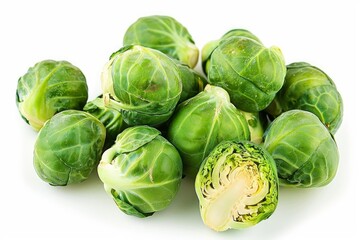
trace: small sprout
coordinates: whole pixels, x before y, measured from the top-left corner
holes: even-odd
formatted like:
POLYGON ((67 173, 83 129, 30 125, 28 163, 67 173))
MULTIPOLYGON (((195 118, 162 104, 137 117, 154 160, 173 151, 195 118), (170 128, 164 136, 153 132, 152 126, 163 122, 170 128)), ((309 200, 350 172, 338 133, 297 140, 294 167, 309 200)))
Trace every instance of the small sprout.
POLYGON ((57 114, 45 123, 44 127, 40 131, 36 140, 34 150, 34 166, 37 173, 40 178, 51 185, 58 186, 63 186, 84 181, 88 178, 90 174, 97 165, 100 159, 105 139, 106 131, 102 123, 97 119, 88 113, 76 110, 66 110, 57 114))
POLYGON ((274 101, 267 110, 271 114, 276 117, 283 112, 294 109, 306 110, 316 115, 332 134, 335 134, 337 130, 341 125, 343 113, 343 103, 342 98, 333 81, 323 70, 304 62, 297 62, 288 65, 284 84, 280 91, 278 92, 274 101))
POLYGON ((184 175, 195 176, 201 163, 215 146, 223 140, 250 140, 250 134, 247 122, 243 115, 230 101, 228 93, 220 87, 212 86, 208 84, 205 88, 204 91, 180 104, 170 121, 168 131, 168 140, 178 149, 184 164, 184 175))
MULTIPOLYGON (((254 35, 254 34, 247 30, 243 29, 232 29, 222 36, 220 39, 208 42, 202 49, 201 59, 202 61, 202 67, 205 74, 208 74, 208 69, 210 62, 211 55, 213 52, 219 45, 221 41, 235 36, 242 37, 246 37, 254 40, 260 43, 262 42, 254 35)), ((231 51, 230 49, 229 55, 236 55, 237 53, 236 49, 232 49, 231 51)))
POLYGON ((19 111, 24 120, 37 131, 39 131, 47 120, 57 113, 69 109, 74 109, 81 110, 86 103, 88 96, 88 89, 85 77, 80 69, 68 62, 64 61, 45 60, 35 64, 35 66, 30 68, 26 74, 21 77, 18 81, 16 93, 16 103, 19 111))
POLYGON ((173 113, 182 93, 182 84, 178 68, 175 62, 167 56, 159 51, 152 49, 136 45, 137 46, 127 46, 114 53, 104 68, 102 75, 102 82, 103 94, 110 97, 106 107, 114 108, 120 111, 125 122, 129 125, 158 125, 167 121, 173 113))
POLYGON ((208 79, 208 83, 224 88, 229 94, 232 102, 240 110, 248 112, 257 112, 266 108, 272 101, 275 97, 276 93, 280 90, 283 84, 286 72, 286 68, 283 56, 280 49, 274 46, 269 48, 265 47, 259 42, 247 37, 238 36, 235 36, 222 40, 212 53, 206 67, 208 79), (235 50, 237 54, 228 54, 235 50))
POLYGON ((335 176, 338 167, 339 157, 338 149, 334 139, 328 130, 315 115, 309 112, 301 110, 290 110, 282 114, 274 120, 266 131, 264 144, 264 148, 270 153, 276 162, 279 179, 281 185, 305 188, 325 186, 330 183, 335 176))
POLYGON ((124 36, 123 45, 140 45, 158 50, 173 58, 178 60, 182 63, 187 65, 191 68, 195 67, 198 61, 199 51, 194 42, 189 32, 183 25, 173 18, 168 16, 149 16, 140 18, 128 28, 124 36))
POLYGON ((95 117, 105 126, 106 130, 106 137, 104 147, 105 150, 114 144, 115 140, 117 136, 122 130, 126 128, 126 124, 123 120, 121 112, 115 109, 106 107, 106 98, 100 96, 88 102, 84 107, 84 111, 89 113, 95 117))
POLYGON ((151 215, 155 212, 165 209, 171 203, 179 189, 182 176, 182 164, 180 156, 175 147, 162 137, 157 129, 146 126, 134 126, 126 129, 119 134, 114 145, 103 153, 102 158, 98 167, 98 174, 104 185, 105 190, 114 200, 120 210, 129 215, 133 215, 139 217, 146 217, 151 215))

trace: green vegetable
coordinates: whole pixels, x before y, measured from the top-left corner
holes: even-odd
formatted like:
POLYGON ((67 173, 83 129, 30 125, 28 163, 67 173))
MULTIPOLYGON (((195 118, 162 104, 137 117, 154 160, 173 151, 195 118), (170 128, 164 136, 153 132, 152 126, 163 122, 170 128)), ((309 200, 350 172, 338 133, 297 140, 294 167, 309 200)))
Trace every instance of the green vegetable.
POLYGON ((182 84, 178 68, 175 62, 164 54, 156 50, 140 46, 127 46, 112 55, 109 62, 105 66, 102 75, 102 87, 106 106, 116 109, 121 111, 124 121, 130 125, 158 125, 168 120, 174 111, 182 92, 182 84))
POLYGON ((146 126, 134 126, 126 129, 118 135, 115 145, 103 153, 102 158, 98 167, 98 173, 107 193, 113 198, 119 209, 127 214, 139 217, 146 217, 151 215, 155 212, 165 209, 171 203, 179 189, 180 183, 182 176, 182 164, 181 159, 175 147, 162 137, 157 129, 146 126))
POLYGON ((327 129, 315 115, 309 112, 301 110, 291 110, 282 114, 274 120, 266 131, 264 145, 265 149, 270 153, 276 162, 279 179, 281 184, 285 186, 301 187, 303 188, 323 186, 331 182, 335 175, 338 167, 339 155, 336 143, 332 136, 327 129))
POLYGON ((215 86, 207 85, 203 91, 194 97, 180 104, 169 124, 168 133, 168 139, 178 150, 182 158, 184 166, 184 171, 185 175, 195 176, 202 161, 218 143, 224 140, 249 140, 250 136, 249 130, 246 119, 242 114, 230 101, 228 93, 224 89, 215 86))
POLYGON ((252 226, 263 220, 267 219, 274 211, 277 205, 278 199, 278 179, 275 164, 270 154, 265 151, 262 147, 253 143, 245 141, 224 141, 214 148, 214 149, 204 161, 196 177, 195 186, 196 193, 199 200, 201 216, 205 224, 216 231, 224 231, 230 228, 238 229, 252 226))
POLYGON ((340 93, 338 92, 334 82, 327 74, 320 69, 304 62, 296 62, 287 66, 287 72, 284 84, 282 88, 278 93, 272 105, 268 110, 274 117, 278 116, 281 113, 293 109, 299 109, 308 111, 314 113, 329 130, 334 135, 341 124, 343 112, 343 102, 340 93))
POLYGON ((266 47, 257 36, 245 29, 232 29, 219 38, 204 45, 201 54, 202 73, 195 71, 200 53, 188 30, 171 16, 152 15, 140 18, 129 26, 123 38, 123 47, 111 55, 101 74, 101 95, 88 102, 88 89, 86 79, 80 69, 65 61, 46 60, 36 63, 18 81, 16 93, 16 105, 23 119, 39 132, 34 146, 33 161, 34 168, 40 179, 53 186, 63 186, 79 183, 87 179, 95 168, 106 193, 122 213, 141 218, 145 218, 166 209, 176 197, 183 177, 192 178, 202 220, 206 226, 216 231, 247 228, 269 218, 275 212, 278 202, 279 186, 298 188, 311 188, 325 186, 335 178, 339 162, 339 152, 333 135, 341 125, 343 113, 343 101, 332 79, 323 70, 304 62, 296 62, 286 66, 282 51, 276 46, 266 47))
POLYGON ((196 95, 203 90, 206 84, 206 79, 194 70, 185 65, 179 63, 178 65, 180 77, 182 82, 182 91, 179 102, 180 103, 196 95))
POLYGON ((195 67, 197 63, 199 55, 199 51, 187 29, 180 23, 173 18, 168 16, 149 16, 140 18, 128 28, 124 36, 123 43, 125 45, 140 45, 158 50, 179 61, 187 65, 191 68, 195 67))
POLYGON ((232 29, 222 36, 220 39, 208 42, 202 49, 201 57, 202 61, 202 67, 205 74, 207 74, 210 61, 209 60, 214 49, 219 45, 221 41, 229 38, 235 36, 246 37, 254 40, 260 43, 262 42, 253 34, 249 31, 244 29, 232 29))
POLYGON ((255 112, 251 113, 247 112, 242 112, 248 124, 249 129, 250 133, 250 141, 260 145, 263 141, 263 137, 267 124, 267 120, 266 115, 262 112, 255 112))
POLYGON ((242 37, 235 36, 222 40, 212 53, 209 61, 208 74, 208 83, 219 86, 227 90, 234 105, 241 110, 249 112, 256 112, 265 109, 271 103, 275 96, 282 86, 286 72, 286 68, 282 54, 279 48, 275 47, 266 48, 260 43, 247 37, 242 37))
POLYGON ((97 165, 100 160, 106 132, 105 128, 100 121, 88 113, 76 110, 65 110, 55 115, 48 121, 45 124, 38 134, 35 144, 34 153, 34 166, 37 173, 40 178, 51 185, 58 186, 64 186, 70 184, 82 182, 87 179, 90 174, 97 165))
POLYGON ((85 77, 79 68, 76 67, 70 63, 65 61, 44 60, 35 64, 35 66, 31 67, 26 74, 19 78, 16 93, 16 103, 19 111, 23 119, 37 131, 41 129, 45 122, 58 112, 69 109, 82 109, 86 102, 88 97, 88 89, 85 77))
POLYGON ((83 110, 89 113, 95 117, 105 126, 106 130, 106 137, 104 147, 106 149, 113 145, 117 136, 121 131, 127 127, 125 122, 124 122, 121 114, 118 110, 106 107, 104 101, 105 101, 102 96, 100 96, 90 101, 85 105, 83 110))

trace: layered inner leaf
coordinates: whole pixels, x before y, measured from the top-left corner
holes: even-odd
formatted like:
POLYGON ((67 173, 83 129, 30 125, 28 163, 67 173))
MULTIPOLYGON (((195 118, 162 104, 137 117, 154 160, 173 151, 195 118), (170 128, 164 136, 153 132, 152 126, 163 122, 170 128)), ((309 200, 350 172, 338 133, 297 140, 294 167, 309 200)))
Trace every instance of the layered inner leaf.
POLYGON ((231 228, 240 228, 250 226, 270 216, 275 209, 277 202, 277 179, 274 166, 265 158, 269 155, 258 149, 241 145, 226 146, 227 144, 222 143, 211 153, 202 167, 196 179, 197 193, 200 200, 201 212, 204 223, 213 229, 218 231, 222 231, 231 228))
POLYGON ((269 189, 269 185, 267 181, 262 181, 258 167, 252 162, 242 162, 237 168, 233 169, 228 165, 224 167, 220 174, 219 183, 220 183, 218 188, 213 188, 209 187, 204 189, 204 193, 209 201, 211 201, 207 210, 206 218, 207 224, 216 228, 227 226, 233 221, 244 222, 245 215, 250 215, 256 213, 258 209, 249 207, 249 205, 257 205, 267 194, 269 189))

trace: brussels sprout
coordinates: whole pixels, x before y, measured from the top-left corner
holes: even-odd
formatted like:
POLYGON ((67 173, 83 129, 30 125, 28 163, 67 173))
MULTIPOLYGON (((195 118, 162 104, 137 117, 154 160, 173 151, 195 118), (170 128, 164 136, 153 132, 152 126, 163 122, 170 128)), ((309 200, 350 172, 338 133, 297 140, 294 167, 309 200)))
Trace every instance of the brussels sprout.
POLYGON ((179 72, 182 83, 182 91, 179 102, 180 103, 196 95, 200 92, 203 91, 204 87, 206 84, 206 79, 194 70, 185 65, 181 64, 178 64, 179 72))
POLYGON ((31 67, 26 74, 19 78, 16 93, 16 103, 19 111, 23 119, 37 131, 40 130, 45 122, 58 112, 69 109, 76 109, 81 110, 87 101, 88 95, 88 89, 85 77, 80 69, 68 62, 64 61, 45 60, 35 64, 35 66, 31 67))
POLYGON ((83 110, 89 113, 98 119, 105 126, 106 130, 106 137, 104 147, 106 149, 113 145, 117 136, 122 130, 126 128, 126 123, 124 122, 121 114, 118 110, 106 107, 104 103, 104 100, 102 96, 99 96, 86 104, 83 110))
POLYGON ((266 115, 262 112, 255 112, 251 113, 242 111, 242 113, 247 121, 250 133, 250 141, 259 144, 263 142, 263 135, 267 125, 267 120, 266 115))
POLYGON ((51 185, 58 186, 64 186, 70 184, 82 182, 87 179, 90 174, 97 165, 101 157, 102 149, 104 144, 106 132, 105 128, 100 121, 88 113, 76 110, 65 110, 55 115, 48 121, 44 125, 39 133, 35 143, 34 154, 34 166, 37 173, 40 178, 51 185))
POLYGON ((202 61, 202 67, 205 74, 207 74, 208 73, 209 61, 211 55, 215 48, 219 45, 222 40, 235 36, 247 37, 261 43, 261 41, 253 34, 249 31, 244 29, 234 29, 229 31, 220 38, 220 39, 208 42, 202 49, 201 57, 202 61))
POLYGON ((276 117, 282 112, 294 109, 299 109, 308 111, 314 113, 329 130, 334 135, 342 122, 343 108, 343 104, 341 96, 331 78, 324 72, 320 69, 304 62, 296 62, 287 66, 287 72, 284 84, 280 91, 277 94, 272 109, 267 109, 271 114, 276 117))
POLYGON ((230 101, 228 93, 224 89, 215 86, 207 85, 203 91, 194 97, 180 104, 169 124, 168 133, 168 139, 178 150, 182 158, 184 166, 184 173, 194 177, 196 174, 202 161, 218 143, 224 140, 249 140, 250 136, 249 130, 246 119, 242 114, 230 101))
POLYGON ((180 23, 173 18, 168 16, 149 16, 140 18, 128 28, 124 36, 123 43, 125 45, 132 45, 134 44, 156 49, 181 62, 187 65, 191 68, 195 67, 198 61, 199 51, 187 29, 180 23))
POLYGON ((182 164, 180 156, 175 147, 162 137, 157 129, 146 126, 134 126, 126 129, 119 134, 114 145, 103 153, 102 158, 98 167, 98 173, 106 191, 114 200, 120 210, 129 215, 133 215, 139 217, 146 217, 151 215, 155 212, 165 209, 173 200, 179 188, 182 176, 182 164))
POLYGON ((245 141, 224 141, 214 148, 214 149, 204 161, 196 177, 195 184, 196 193, 199 200, 201 216, 205 224, 216 231, 224 231, 230 228, 238 229, 252 226, 270 217, 276 208, 278 200, 278 179, 275 164, 270 154, 265 151, 262 147, 253 143, 245 141))
POLYGON ((279 48, 276 47, 266 48, 260 43, 250 38, 233 36, 227 39, 222 40, 219 45, 211 54, 208 71, 208 83, 222 87, 227 90, 234 105, 241 110, 249 112, 256 112, 265 109, 271 102, 282 86, 286 72, 286 68, 282 54, 279 48))
POLYGON ((168 120, 174 111, 182 92, 182 84, 179 73, 179 70, 175 62, 164 54, 156 50, 140 46, 127 46, 112 55, 109 62, 105 66, 102 75, 102 87, 106 106, 120 110, 126 123, 130 125, 158 125, 168 120))
POLYGON ((331 134, 316 116, 309 112, 301 110, 291 110, 282 114, 271 123, 265 134, 264 147, 272 156, 276 163, 279 179, 281 185, 305 188, 323 186, 331 182, 335 175, 338 167, 339 155, 336 143, 331 134))

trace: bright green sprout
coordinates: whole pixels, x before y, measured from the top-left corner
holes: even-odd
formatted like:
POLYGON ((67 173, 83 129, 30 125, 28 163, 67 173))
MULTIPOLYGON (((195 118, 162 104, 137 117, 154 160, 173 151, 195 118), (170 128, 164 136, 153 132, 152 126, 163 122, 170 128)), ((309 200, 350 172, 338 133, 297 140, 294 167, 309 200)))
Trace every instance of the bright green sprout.
POLYGON ((329 184, 335 176, 338 167, 339 155, 337 146, 332 136, 328 130, 315 115, 309 112, 301 110, 291 110, 282 114, 271 123, 265 134, 264 148, 270 153, 276 162, 280 185, 304 188, 317 187, 323 186, 329 184))
POLYGON ((266 48, 259 42, 247 37, 235 36, 222 40, 219 44, 213 51, 210 57, 207 69, 208 82, 213 85, 219 86, 228 91, 232 103, 239 109, 248 112, 257 112, 266 108, 272 101, 277 93, 281 88, 283 84, 286 72, 286 68, 283 56, 280 49, 277 47, 266 48))
POLYGON ((324 71, 305 62, 297 62, 288 65, 284 84, 274 100, 267 110, 271 114, 275 117, 286 111, 293 109, 299 109, 308 111, 314 113, 329 130, 334 135, 341 124, 343 113, 343 102, 341 96, 336 87, 333 81, 324 71))
POLYGON ((155 212, 162 210, 169 206, 176 195, 180 186, 182 175, 182 164, 180 156, 175 147, 162 137, 157 129, 146 126, 134 126, 126 129, 118 135, 117 139, 114 145, 103 153, 102 158, 98 167, 98 173, 106 191, 114 200, 120 210, 129 215, 133 215, 139 217, 146 217, 151 215, 155 212))
POLYGON ((215 86, 207 85, 204 90, 194 97, 180 104, 169 123, 168 134, 169 141, 178 149, 184 164, 184 175, 195 176, 201 163, 215 146, 223 140, 250 140, 250 135, 249 128, 246 120, 242 113, 231 103, 228 93, 224 89, 215 86))
POLYGON ((198 61, 199 51, 194 42, 189 32, 183 25, 173 18, 168 16, 160 16, 156 15, 154 16, 149 16, 140 18, 129 27, 124 35, 123 44, 126 45, 140 45, 158 50, 179 61, 187 65, 191 68, 195 67, 198 61))
POLYGON ((182 93, 182 82, 180 76, 178 67, 174 61, 164 54, 156 50, 136 45, 137 46, 129 46, 122 48, 117 52, 112 55, 109 61, 105 66, 102 75, 102 86, 105 102, 105 106, 121 111, 124 121, 129 125, 158 125, 167 121, 173 113, 182 93))
POLYGON ((16 103, 19 111, 23 119, 37 131, 39 131, 47 120, 57 113, 69 109, 76 109, 81 110, 87 101, 88 95, 88 89, 85 77, 80 69, 68 62, 64 61, 46 60, 36 63, 34 67, 29 68, 28 72, 19 79, 16 92, 16 103))
POLYGON ((87 179, 100 160, 105 139, 106 131, 102 123, 97 119, 88 113, 76 110, 66 110, 57 114, 45 123, 44 127, 40 131, 35 142, 34 153, 34 166, 37 173, 40 178, 51 185, 58 186, 63 186, 81 182, 87 179))
POLYGON ((246 37, 254 40, 260 43, 261 43, 260 39, 254 35, 254 34, 247 30, 243 29, 232 29, 222 36, 220 39, 211 41, 206 44, 205 45, 202 49, 201 57, 202 63, 202 67, 205 74, 207 74, 210 63, 210 59, 212 52, 216 49, 214 48, 218 47, 221 41, 229 38, 235 36, 246 37))
POLYGON ((105 126, 106 130, 106 137, 104 147, 106 149, 113 145, 117 136, 121 131, 127 127, 126 123, 124 122, 121 114, 118 110, 111 108, 106 107, 104 101, 105 101, 102 96, 100 96, 90 101, 85 105, 83 110, 89 113, 95 117, 105 126))
POLYGON ((203 90, 206 84, 206 79, 197 72, 194 70, 183 64, 179 63, 177 65, 179 70, 179 74, 182 82, 182 92, 180 97, 179 102, 180 103, 192 97, 193 97, 203 90))

